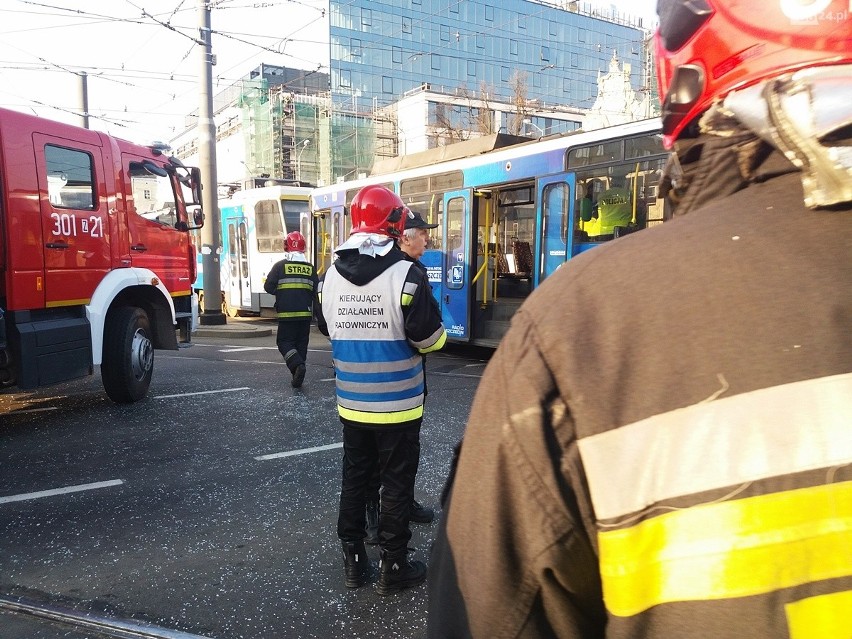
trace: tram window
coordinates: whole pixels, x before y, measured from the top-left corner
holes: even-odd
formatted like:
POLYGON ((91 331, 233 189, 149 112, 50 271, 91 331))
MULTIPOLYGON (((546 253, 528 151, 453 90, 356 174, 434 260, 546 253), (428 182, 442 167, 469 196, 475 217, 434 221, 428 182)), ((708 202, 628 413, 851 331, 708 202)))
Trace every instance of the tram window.
POLYGON ((664 216, 662 203, 657 198, 658 184, 666 158, 660 157, 649 160, 621 163, 577 173, 577 206, 576 229, 585 233, 592 242, 613 239, 617 227, 627 231, 644 228, 651 223, 660 223, 664 216))
POLYGON ((464 177, 462 171, 456 171, 433 176, 430 181, 430 191, 448 191, 463 188, 464 184, 464 177))
POLYGON ((457 289, 463 288, 466 275, 464 258, 465 254, 464 239, 465 239, 466 207, 465 199, 461 197, 456 197, 449 200, 446 214, 447 242, 447 249, 445 255, 445 270, 448 288, 457 289))
POLYGON ((414 178, 401 181, 400 186, 400 195, 404 197, 410 195, 427 193, 429 190, 429 177, 423 177, 421 178, 414 178))
POLYGON ((663 145, 661 133, 647 136, 625 139, 625 159, 632 159, 654 155, 659 155, 665 152, 663 145))
POLYGON ((309 212, 309 202, 305 200, 281 200, 283 211, 285 226, 285 234, 300 228, 300 221, 302 214, 309 212))
POLYGON ((569 150, 567 153, 567 164, 568 168, 580 167, 603 163, 610 163, 621 160, 623 156, 622 148, 623 144, 623 140, 617 140, 604 143, 590 145, 569 150))
POLYGON ((254 208, 255 212, 257 245, 259 252, 264 253, 280 252, 284 249, 283 242, 285 235, 281 217, 277 204, 275 200, 261 200, 256 203, 254 208))
POLYGON ((228 223, 228 239, 229 243, 228 248, 231 281, 236 281, 238 277, 238 266, 237 259, 238 251, 237 244, 236 225, 232 223, 228 223))
POLYGON ((498 205, 500 206, 530 204, 534 201, 533 194, 533 188, 529 186, 521 188, 509 190, 503 190, 498 193, 498 205))

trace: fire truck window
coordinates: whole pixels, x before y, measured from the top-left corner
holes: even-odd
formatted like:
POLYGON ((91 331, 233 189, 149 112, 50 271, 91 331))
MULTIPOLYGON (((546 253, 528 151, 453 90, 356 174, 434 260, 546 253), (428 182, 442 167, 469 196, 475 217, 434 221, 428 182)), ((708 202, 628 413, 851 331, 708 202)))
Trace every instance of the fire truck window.
POLYGON ((55 208, 62 208, 94 210, 96 198, 94 173, 92 156, 88 153, 51 145, 45 145, 45 154, 49 201, 55 208))
POLYGON ((131 181, 131 186, 133 197, 133 203, 137 214, 146 219, 167 226, 175 226, 177 219, 175 203, 175 197, 172 184, 167 174, 162 175, 154 174, 141 162, 130 162, 128 171, 131 181))

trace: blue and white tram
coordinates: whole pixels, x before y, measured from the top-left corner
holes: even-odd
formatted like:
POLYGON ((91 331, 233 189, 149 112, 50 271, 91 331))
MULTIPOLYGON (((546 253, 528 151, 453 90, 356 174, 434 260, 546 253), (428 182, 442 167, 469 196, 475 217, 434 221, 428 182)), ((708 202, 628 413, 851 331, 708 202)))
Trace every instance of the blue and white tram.
POLYGON ((311 200, 312 225, 311 235, 312 255, 320 273, 331 263, 334 248, 345 240, 349 233, 348 207, 358 190, 368 184, 382 184, 395 191, 414 210, 439 227, 431 231, 429 247, 423 258, 449 336, 454 340, 495 347, 524 298, 563 263, 579 253, 626 234, 662 222, 666 216, 663 203, 656 190, 668 153, 663 149, 659 120, 653 119, 584 132, 580 131, 497 148, 503 138, 498 134, 395 159, 377 165, 371 177, 313 189, 311 200))
MULTIPOLYGON (((220 217, 221 245, 220 277, 223 311, 233 318, 239 315, 261 315, 274 317, 274 297, 264 292, 263 283, 271 267, 285 255, 284 243, 287 233, 300 230, 307 238, 310 234, 309 198, 312 189, 308 187, 275 185, 237 191, 228 199, 219 200, 218 207, 220 217)), ((198 275, 194 287, 199 293, 203 291, 202 255, 198 252, 198 275)))

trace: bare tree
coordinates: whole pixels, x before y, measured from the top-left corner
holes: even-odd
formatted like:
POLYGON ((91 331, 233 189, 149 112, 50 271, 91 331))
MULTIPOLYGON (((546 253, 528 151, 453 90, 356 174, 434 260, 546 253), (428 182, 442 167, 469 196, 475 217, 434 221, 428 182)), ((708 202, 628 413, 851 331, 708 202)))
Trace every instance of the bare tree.
POLYGON ((528 85, 527 76, 526 72, 515 70, 510 78, 510 84, 512 91, 512 103, 515 107, 515 111, 509 119, 507 127, 508 132, 514 135, 524 135, 524 121, 531 112, 527 89, 528 85))
POLYGON ((437 103, 435 115, 435 132, 438 137, 452 143, 469 139, 470 135, 470 129, 464 121, 463 115, 458 106, 450 103, 437 103))
POLYGON ((475 123, 475 129, 482 135, 488 135, 496 132, 495 128, 494 113, 490 103, 491 96, 493 93, 487 83, 483 81, 480 85, 478 101, 480 104, 476 113, 475 123))

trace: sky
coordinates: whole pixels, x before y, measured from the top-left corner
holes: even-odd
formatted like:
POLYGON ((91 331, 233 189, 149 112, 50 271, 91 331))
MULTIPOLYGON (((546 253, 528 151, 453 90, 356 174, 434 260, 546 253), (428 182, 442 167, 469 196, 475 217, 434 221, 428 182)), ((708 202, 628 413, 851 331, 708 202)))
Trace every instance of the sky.
MULTIPOLYGON (((82 72, 87 75, 89 128, 105 131, 116 136, 146 144, 156 140, 167 142, 184 130, 185 116, 200 105, 201 47, 196 44, 200 22, 199 0, 3 0, 0 6, 0 106, 74 124, 80 123, 82 72)), ((328 72, 328 46, 325 42, 328 27, 327 0, 211 0, 212 48, 217 60, 213 70, 213 93, 217 93, 262 63, 328 72)), ((644 18, 647 25, 652 21, 657 0, 585 0, 606 9, 613 7, 644 18)))

